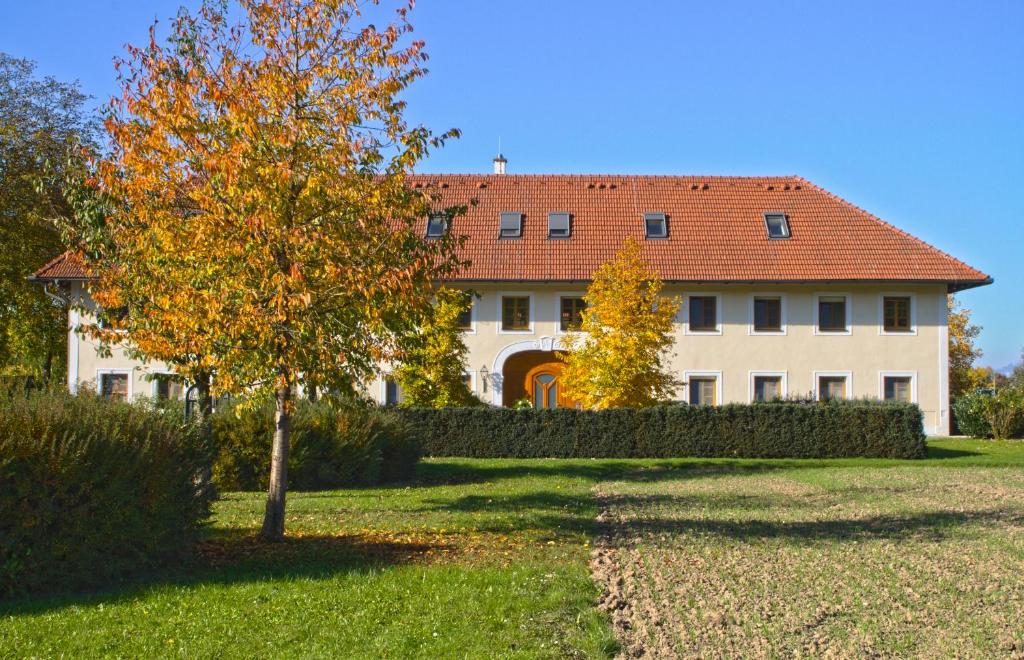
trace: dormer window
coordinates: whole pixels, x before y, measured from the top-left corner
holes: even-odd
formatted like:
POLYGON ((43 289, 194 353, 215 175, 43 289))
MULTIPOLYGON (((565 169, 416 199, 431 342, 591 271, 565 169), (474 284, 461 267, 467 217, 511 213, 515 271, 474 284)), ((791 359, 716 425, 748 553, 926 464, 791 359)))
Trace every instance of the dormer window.
POLYGON ((437 214, 439 215, 433 215, 428 218, 426 230, 426 238, 438 238, 443 236, 447 228, 447 218, 443 215, 437 214))
POLYGON ((667 238, 667 221, 665 213, 644 213, 645 237, 651 239, 667 238))
POLYGON ((784 213, 770 212, 764 214, 764 219, 769 239, 785 239, 790 237, 790 232, 787 217, 784 213))
POLYGON ((522 236, 522 222, 523 214, 518 212, 502 212, 500 215, 499 238, 518 238, 522 236))
POLYGON ((553 212, 548 214, 548 238, 566 238, 570 237, 571 231, 570 218, 570 214, 565 212, 553 212))

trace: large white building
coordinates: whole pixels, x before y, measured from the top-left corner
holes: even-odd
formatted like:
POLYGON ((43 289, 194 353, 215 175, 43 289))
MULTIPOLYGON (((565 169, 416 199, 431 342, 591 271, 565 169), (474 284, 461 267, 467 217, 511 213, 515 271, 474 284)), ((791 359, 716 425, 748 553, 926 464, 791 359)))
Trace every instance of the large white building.
MULTIPOLYGON (((506 406, 526 397, 537 406, 573 405, 559 390, 560 365, 554 354, 578 318, 590 274, 616 253, 628 235, 642 241, 644 256, 666 283, 665 293, 683 299, 670 366, 685 384, 677 398, 694 403, 744 402, 787 395, 908 400, 921 406, 928 434, 946 434, 949 428, 947 293, 992 283, 990 277, 799 177, 493 175, 416 175, 409 182, 436 195, 439 207, 468 204, 468 213, 448 224, 439 218, 422 220, 425 241, 447 230, 468 236, 461 255, 471 263, 452 284, 477 292, 472 309, 463 319, 469 353, 465 376, 472 390, 485 401, 506 406)), ((180 388, 159 377, 164 367, 132 360, 116 347, 108 358, 75 330, 83 320, 74 308, 69 313, 68 384, 73 390, 85 382, 112 396, 180 396, 180 388)), ((88 280, 77 258, 69 252, 41 268, 34 277, 54 291, 88 300, 88 280)), ((381 402, 393 402, 402 395, 384 372, 365 389, 381 402)))

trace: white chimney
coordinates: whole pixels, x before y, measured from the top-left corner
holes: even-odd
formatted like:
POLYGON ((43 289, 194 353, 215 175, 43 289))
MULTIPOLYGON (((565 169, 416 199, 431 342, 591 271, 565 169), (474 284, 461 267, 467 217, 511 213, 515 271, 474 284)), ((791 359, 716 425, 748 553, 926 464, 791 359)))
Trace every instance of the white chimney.
POLYGON ((504 175, 506 172, 506 166, 507 160, 499 153, 497 157, 493 159, 493 170, 494 174, 499 175, 504 175))

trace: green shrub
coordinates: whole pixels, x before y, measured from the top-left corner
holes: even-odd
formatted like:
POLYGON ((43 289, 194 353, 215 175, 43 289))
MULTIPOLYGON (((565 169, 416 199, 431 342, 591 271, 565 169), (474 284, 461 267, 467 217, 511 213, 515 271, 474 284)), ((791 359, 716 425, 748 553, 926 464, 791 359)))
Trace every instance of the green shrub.
POLYGON ((957 427, 962 434, 977 438, 985 438, 991 436, 992 430, 985 417, 984 400, 991 397, 991 393, 984 390, 977 391, 959 396, 953 403, 952 407, 957 427))
POLYGON ((407 409, 400 412, 422 438, 424 453, 431 456, 492 457, 626 458, 693 457, 880 457, 923 458, 926 450, 920 409, 915 405, 858 401, 804 404, 800 403, 732 404, 719 407, 674 405, 642 409, 614 409, 597 411, 484 408, 407 409))
MULTIPOLYGON (((411 478, 420 456, 420 444, 394 410, 374 408, 357 402, 342 400, 298 401, 291 422, 291 436, 288 471, 289 488, 311 490, 374 484, 411 478)), ((223 408, 213 415, 211 427, 217 453, 213 468, 213 480, 220 490, 262 490, 268 487, 274 413, 272 404, 254 406, 235 405, 223 408)))
POLYGON ((984 417, 995 439, 1005 439, 1013 437, 1019 437, 1024 430, 1024 388, 1014 387, 1009 387, 1000 389, 991 396, 983 399, 981 403, 984 417))
POLYGON ((174 417, 131 404, 111 403, 95 397, 50 393, 0 396, 0 595, 55 589, 74 589, 103 586, 181 557, 209 512, 211 490, 203 475, 208 473, 212 451, 196 427, 174 417))
POLYGON ((1021 436, 1024 432, 1024 387, 1004 387, 994 392, 982 389, 960 397, 953 403, 953 412, 960 431, 968 435, 981 438, 992 437, 1003 439, 1021 436))

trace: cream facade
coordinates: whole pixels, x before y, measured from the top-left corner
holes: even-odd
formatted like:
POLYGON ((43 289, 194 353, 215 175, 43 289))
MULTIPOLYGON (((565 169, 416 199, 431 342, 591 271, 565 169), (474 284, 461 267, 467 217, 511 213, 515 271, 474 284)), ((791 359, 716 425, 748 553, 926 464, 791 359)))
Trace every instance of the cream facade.
MULTIPOLYGON (((675 342, 667 364, 684 385, 676 396, 681 402, 690 399, 689 380, 713 379, 714 403, 746 403, 755 400, 755 382, 760 376, 776 382, 781 396, 822 396, 821 379, 844 379, 844 397, 884 399, 887 378, 905 388, 907 398, 922 408, 926 433, 933 435, 949 434, 946 286, 843 285, 711 285, 665 286, 664 295, 677 296, 683 301, 676 321, 675 342), (843 331, 821 331, 817 309, 821 298, 845 298, 847 329, 843 331), (886 297, 910 299, 911 329, 891 333, 884 329, 883 301, 886 297), (715 328, 708 330, 691 329, 689 298, 714 296, 717 301, 715 328), (754 299, 779 299, 782 317, 779 330, 758 332, 754 323, 754 299)), ((561 298, 583 296, 586 286, 561 284, 483 284, 470 287, 480 295, 475 299, 465 340, 469 351, 467 380, 476 395, 487 402, 501 406, 508 383, 506 371, 510 358, 520 353, 564 350, 566 337, 560 326, 561 298), (530 299, 529 327, 523 331, 502 329, 502 297, 525 297, 530 299)), ((380 403, 387 400, 386 373, 369 390, 380 403)))
MULTIPOLYGON (((666 364, 683 384, 676 398, 686 402, 692 397, 691 381, 701 380, 713 404, 754 402, 758 385, 770 384, 780 396, 823 397, 829 381, 847 398, 886 399, 887 379, 905 389, 905 397, 922 408, 926 433, 939 436, 949 432, 946 286, 940 285, 895 286, 839 285, 722 285, 666 285, 664 295, 679 297, 681 304, 675 327, 675 341, 666 364), (910 301, 910 329, 897 332, 885 331, 883 301, 888 297, 910 301), (820 299, 845 301, 846 330, 821 330, 820 299), (756 299, 778 300, 779 328, 760 332, 754 324, 756 299), (713 327, 696 330, 689 317, 693 297, 716 300, 713 327)), ((466 365, 467 384, 479 398, 494 405, 508 404, 506 390, 513 386, 526 391, 520 376, 509 373, 510 360, 521 354, 546 354, 555 361, 554 351, 566 349, 568 333, 561 329, 562 299, 583 297, 585 284, 488 284, 463 285, 476 293, 464 338, 470 354, 466 365), (503 328, 503 298, 529 299, 526 328, 503 328)), ((145 362, 131 357, 123 347, 112 347, 107 355, 94 340, 80 334, 79 325, 94 322, 93 305, 82 284, 76 282, 71 289, 72 298, 83 300, 85 309, 69 311, 69 355, 68 386, 73 391, 88 387, 102 393, 105 386, 125 387, 127 399, 159 396, 158 377, 172 371, 161 362, 145 362)), ((370 397, 385 404, 400 396, 385 372, 364 388, 370 397)))

